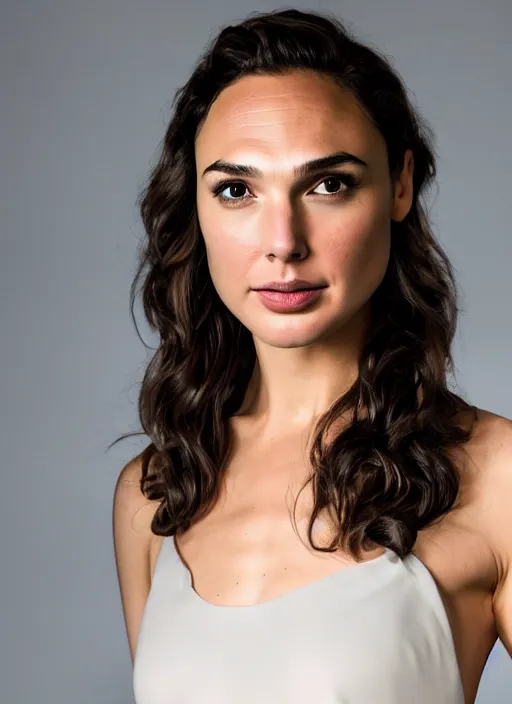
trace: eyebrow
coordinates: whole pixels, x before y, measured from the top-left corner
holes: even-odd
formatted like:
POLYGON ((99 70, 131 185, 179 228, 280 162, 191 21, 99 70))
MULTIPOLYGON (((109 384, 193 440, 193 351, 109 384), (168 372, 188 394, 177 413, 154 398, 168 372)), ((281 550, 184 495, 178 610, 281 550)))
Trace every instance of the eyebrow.
MULTIPOLYGON (((369 166, 366 162, 352 154, 345 152, 338 152, 333 154, 308 161, 294 167, 293 173, 296 178, 302 178, 310 174, 326 168, 348 164, 355 164, 361 166, 369 166)), ((251 178, 259 178, 264 175, 260 170, 253 166, 232 163, 222 160, 217 160, 204 169, 202 176, 211 171, 220 171, 235 176, 239 176, 251 178)))

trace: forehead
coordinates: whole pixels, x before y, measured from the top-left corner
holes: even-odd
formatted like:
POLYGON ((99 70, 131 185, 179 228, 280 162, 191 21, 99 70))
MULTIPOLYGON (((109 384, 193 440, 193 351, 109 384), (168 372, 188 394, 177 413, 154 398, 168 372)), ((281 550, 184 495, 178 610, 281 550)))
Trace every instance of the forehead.
POLYGON ((310 71, 296 71, 282 76, 245 76, 223 90, 211 106, 206 119, 196 138, 196 157, 200 168, 219 158, 226 158, 250 150, 291 164, 306 158, 319 156, 319 152, 345 149, 366 160, 385 155, 385 145, 382 136, 358 104, 351 92, 338 84, 332 78, 310 71))

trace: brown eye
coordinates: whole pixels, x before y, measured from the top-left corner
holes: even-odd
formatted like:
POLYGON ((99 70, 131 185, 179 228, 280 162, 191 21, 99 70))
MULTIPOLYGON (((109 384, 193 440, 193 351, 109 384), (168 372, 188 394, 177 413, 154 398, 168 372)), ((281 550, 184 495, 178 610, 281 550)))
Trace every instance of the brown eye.
POLYGON ((326 186, 327 193, 321 193, 318 195, 323 195, 327 197, 335 197, 351 191, 356 185, 356 179, 347 173, 342 175, 333 175, 329 176, 322 181, 317 188, 325 184, 326 186))
POLYGON ((237 202, 244 200, 243 193, 247 190, 247 186, 242 182, 237 182, 233 181, 229 182, 224 181, 216 186, 213 192, 214 197, 218 197, 221 201, 230 203, 237 202), (225 191, 229 191, 231 195, 227 196, 221 194, 225 191))

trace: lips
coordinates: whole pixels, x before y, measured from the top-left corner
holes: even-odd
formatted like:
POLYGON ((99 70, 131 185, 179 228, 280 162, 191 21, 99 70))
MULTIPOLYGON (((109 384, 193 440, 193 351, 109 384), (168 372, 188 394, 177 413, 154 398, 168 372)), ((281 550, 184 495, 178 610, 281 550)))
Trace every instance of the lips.
POLYGON ((275 281, 267 282, 264 284, 253 289, 257 291, 260 290, 285 292, 289 292, 301 290, 303 291, 308 290, 315 290, 321 288, 325 288, 326 284, 299 279, 294 279, 290 281, 275 281))
POLYGON ((317 287, 315 288, 290 291, 279 291, 267 289, 258 290, 256 292, 264 306, 270 310, 277 313, 288 313, 301 311, 307 308, 322 295, 321 290, 326 287, 317 287))

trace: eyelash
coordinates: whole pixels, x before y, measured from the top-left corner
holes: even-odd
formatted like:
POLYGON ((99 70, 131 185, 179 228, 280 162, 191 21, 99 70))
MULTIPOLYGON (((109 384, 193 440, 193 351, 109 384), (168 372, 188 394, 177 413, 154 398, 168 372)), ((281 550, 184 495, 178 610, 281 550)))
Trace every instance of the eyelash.
MULTIPOLYGON (((335 193, 319 194, 321 198, 334 198, 340 200, 349 196, 352 192, 357 187, 358 183, 357 179, 351 174, 342 174, 334 173, 324 177, 323 179, 315 188, 322 184, 326 181, 331 178, 338 180, 344 184, 346 188, 335 193)), ((237 207, 238 204, 248 199, 247 197, 229 198, 221 195, 222 191, 228 187, 234 185, 242 185, 249 190, 247 184, 240 180, 223 180, 214 187, 212 195, 230 207, 237 207)))

